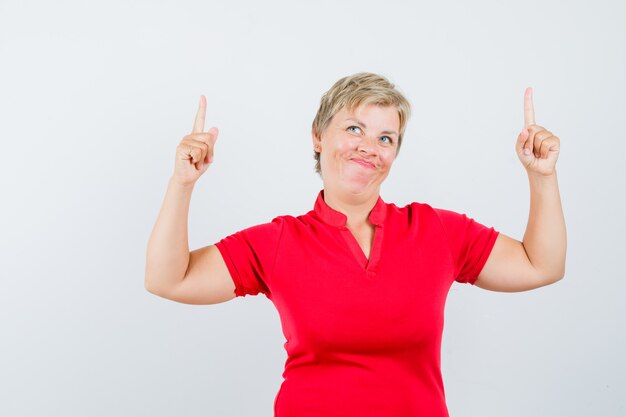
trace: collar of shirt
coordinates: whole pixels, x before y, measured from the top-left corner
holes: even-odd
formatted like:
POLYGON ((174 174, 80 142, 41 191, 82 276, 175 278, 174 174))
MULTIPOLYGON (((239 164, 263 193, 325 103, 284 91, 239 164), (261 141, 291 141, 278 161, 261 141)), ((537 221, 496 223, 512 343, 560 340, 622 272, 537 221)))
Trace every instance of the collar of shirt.
MULTIPOLYGON (((318 218, 329 225, 337 227, 345 227, 347 223, 347 216, 340 212, 329 207, 324 200, 324 190, 322 189, 318 194, 313 211, 318 218)), ((386 214, 385 203, 379 195, 378 199, 370 213, 369 220, 373 225, 382 226, 386 214)))

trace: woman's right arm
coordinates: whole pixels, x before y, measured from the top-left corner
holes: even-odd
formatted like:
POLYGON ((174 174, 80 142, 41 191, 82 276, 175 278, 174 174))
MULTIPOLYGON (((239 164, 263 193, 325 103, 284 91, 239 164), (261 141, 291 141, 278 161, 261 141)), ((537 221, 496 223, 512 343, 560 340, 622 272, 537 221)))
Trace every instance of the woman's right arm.
POLYGON ((188 245, 188 215, 192 192, 196 181, 207 169, 213 160, 213 149, 218 133, 217 128, 212 128, 207 132, 203 132, 206 109, 206 99, 202 95, 192 134, 185 136, 177 148, 174 174, 170 179, 163 203, 148 243, 144 286, 149 292, 179 302, 191 304, 213 304, 227 301, 235 297, 235 286, 220 252, 214 244, 190 252, 188 245))

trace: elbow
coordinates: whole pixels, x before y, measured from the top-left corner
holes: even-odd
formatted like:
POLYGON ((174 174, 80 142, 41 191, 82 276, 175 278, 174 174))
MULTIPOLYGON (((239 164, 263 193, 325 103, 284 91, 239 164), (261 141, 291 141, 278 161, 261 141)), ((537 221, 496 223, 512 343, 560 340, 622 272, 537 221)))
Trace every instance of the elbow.
POLYGON ((559 281, 563 279, 565 275, 565 270, 562 270, 560 274, 558 274, 556 281, 559 281))
POLYGON ((555 283, 559 281, 564 277, 565 273, 564 267, 561 268, 548 271, 546 270, 540 271, 542 270, 535 269, 534 277, 533 281, 535 282, 531 289, 538 288, 550 285, 555 283))
POLYGON ((153 294, 158 295, 156 290, 152 281, 148 279, 147 275, 144 279, 144 286, 145 290, 153 294))
POLYGON ((158 269, 154 268, 147 264, 144 274, 144 287, 146 291, 153 294, 158 296, 162 296, 165 285, 164 285, 167 281, 163 275, 157 273, 158 269))
POLYGON ((160 286, 156 285, 155 280, 150 278, 147 274, 144 279, 144 286, 145 290, 152 294, 162 297, 163 297, 163 290, 162 286, 160 286))
POLYGON ((144 282, 144 287, 146 291, 152 294, 161 298, 169 299, 168 295, 164 291, 162 287, 158 287, 147 281, 144 282))
POLYGON ((565 262, 563 262, 555 277, 555 282, 558 281, 559 281, 564 278, 565 274, 565 262))
POLYGON ((146 264, 146 266, 144 274, 144 288, 149 292, 153 293, 154 284, 154 280, 152 279, 152 275, 148 264, 146 264))
POLYGON ((556 276, 555 276, 552 281, 551 283, 555 283, 563 279, 564 278, 564 274, 560 274, 556 276))
POLYGON ((162 282, 151 279, 146 276, 144 280, 144 286, 145 290, 152 294, 165 299, 174 299, 172 294, 175 289, 176 284, 171 284, 167 282, 162 282))
POLYGON ((546 275, 545 281, 547 286, 548 285, 553 284, 563 279, 565 275, 565 270, 563 267, 562 269, 554 273, 547 276, 546 275))

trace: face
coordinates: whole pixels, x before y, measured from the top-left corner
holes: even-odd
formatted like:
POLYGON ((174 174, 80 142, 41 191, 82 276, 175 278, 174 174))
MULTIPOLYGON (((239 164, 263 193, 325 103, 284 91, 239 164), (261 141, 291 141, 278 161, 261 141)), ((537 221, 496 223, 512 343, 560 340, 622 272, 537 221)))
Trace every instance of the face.
POLYGON ((345 107, 334 115, 325 131, 321 133, 321 138, 313 137, 313 143, 320 154, 320 163, 324 187, 353 194, 360 194, 374 191, 378 192, 380 185, 387 176, 397 153, 397 145, 400 120, 398 112, 395 107, 368 104, 349 112, 345 107))

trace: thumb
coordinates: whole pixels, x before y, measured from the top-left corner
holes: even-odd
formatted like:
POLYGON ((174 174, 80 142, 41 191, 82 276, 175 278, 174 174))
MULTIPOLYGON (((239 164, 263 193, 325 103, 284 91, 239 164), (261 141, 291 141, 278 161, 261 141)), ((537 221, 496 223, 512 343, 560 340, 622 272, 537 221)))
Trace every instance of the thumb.
POLYGON ((518 154, 522 155, 526 155, 530 154, 532 150, 532 145, 530 150, 528 150, 528 146, 526 143, 529 136, 529 134, 528 129, 524 128, 521 133, 520 133, 516 142, 516 149, 518 154))
POLYGON ((524 132, 525 128, 518 136, 515 144, 516 152, 519 154, 523 153, 523 148, 525 141, 524 132))
POLYGON ((219 133, 219 129, 216 127, 211 127, 208 132, 209 134, 210 132, 211 136, 212 144, 215 144, 216 141, 219 133))
POLYGON ((208 132, 210 135, 210 141, 211 145, 210 148, 210 152, 207 156, 207 163, 209 164, 213 163, 215 150, 215 144, 217 140, 219 132, 218 128, 214 127, 211 127, 208 132))

